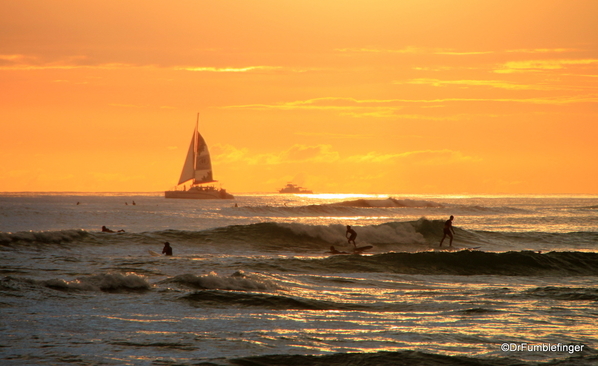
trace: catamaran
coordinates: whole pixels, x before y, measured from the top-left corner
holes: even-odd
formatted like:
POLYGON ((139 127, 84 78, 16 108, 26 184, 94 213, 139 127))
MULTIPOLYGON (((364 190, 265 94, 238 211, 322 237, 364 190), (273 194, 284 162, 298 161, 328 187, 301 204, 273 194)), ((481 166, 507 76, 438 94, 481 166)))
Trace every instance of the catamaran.
POLYGON ((213 179, 211 161, 207 145, 204 139, 198 131, 199 115, 198 114, 195 128, 192 137, 188 152, 177 187, 173 190, 165 191, 165 198, 198 199, 234 199, 233 195, 227 193, 225 189, 215 187, 209 184, 217 182, 213 179), (190 182, 189 188, 184 184, 190 182), (181 184, 183 189, 179 189, 181 184))

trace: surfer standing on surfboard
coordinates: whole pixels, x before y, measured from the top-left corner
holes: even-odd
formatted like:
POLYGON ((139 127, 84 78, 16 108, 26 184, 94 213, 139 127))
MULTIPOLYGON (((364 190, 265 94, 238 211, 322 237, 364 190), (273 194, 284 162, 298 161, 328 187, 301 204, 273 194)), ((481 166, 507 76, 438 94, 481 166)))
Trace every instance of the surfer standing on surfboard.
POLYGON ((454 230, 452 224, 452 222, 454 218, 455 217, 451 215, 449 220, 446 221, 444 225, 444 229, 443 230, 444 234, 440 243, 440 247, 442 247, 443 242, 447 235, 450 237, 450 242, 449 246, 452 247, 453 238, 454 230))
POLYGON ((346 228, 347 228, 346 232, 346 236, 348 239, 348 243, 352 243, 356 249, 355 237, 356 239, 357 233, 350 227, 352 226, 347 225, 346 228))

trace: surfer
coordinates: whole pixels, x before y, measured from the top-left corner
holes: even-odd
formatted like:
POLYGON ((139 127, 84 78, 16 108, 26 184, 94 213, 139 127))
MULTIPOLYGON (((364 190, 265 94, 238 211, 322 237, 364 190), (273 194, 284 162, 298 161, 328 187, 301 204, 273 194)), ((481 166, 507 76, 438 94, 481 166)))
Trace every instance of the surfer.
POLYGON ((339 251, 333 246, 331 246, 330 249, 330 251, 326 253, 335 254, 350 254, 348 253, 343 251, 339 251))
POLYGON ((346 232, 346 236, 348 239, 348 243, 353 244, 356 249, 356 245, 355 241, 357 234, 351 227, 352 226, 347 225, 346 228, 347 228, 346 232))
POLYGON ((449 220, 446 221, 444 225, 443 232, 444 234, 440 243, 440 247, 442 247, 443 242, 447 235, 450 237, 450 242, 449 246, 452 247, 453 238, 454 230, 452 224, 454 217, 455 216, 451 215, 449 220))
MULTIPOLYGON (((116 232, 110 229, 105 226, 102 226, 102 232, 114 233, 116 232)), ((125 230, 123 229, 119 230, 117 231, 119 232, 125 232, 125 230)))
POLYGON ((165 254, 167 256, 172 256, 172 247, 171 247, 169 242, 165 242, 164 245, 164 247, 162 251, 162 254, 165 254))

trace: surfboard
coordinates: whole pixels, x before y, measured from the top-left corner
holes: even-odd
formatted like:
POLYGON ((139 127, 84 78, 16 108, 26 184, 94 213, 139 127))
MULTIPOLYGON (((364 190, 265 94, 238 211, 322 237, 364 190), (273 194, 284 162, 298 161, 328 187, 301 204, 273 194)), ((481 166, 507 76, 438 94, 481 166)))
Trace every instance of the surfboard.
POLYGON ((148 253, 152 256, 160 256, 162 255, 154 251, 150 250, 148 250, 148 253))
POLYGON ((373 246, 369 245, 368 246, 364 246, 355 248, 352 252, 339 251, 331 247, 331 251, 325 253, 328 253, 326 254, 339 255, 361 254, 364 251, 373 248, 373 246))
POLYGON ((373 246, 369 245, 368 246, 364 246, 355 248, 354 253, 360 253, 366 250, 373 248, 373 246))

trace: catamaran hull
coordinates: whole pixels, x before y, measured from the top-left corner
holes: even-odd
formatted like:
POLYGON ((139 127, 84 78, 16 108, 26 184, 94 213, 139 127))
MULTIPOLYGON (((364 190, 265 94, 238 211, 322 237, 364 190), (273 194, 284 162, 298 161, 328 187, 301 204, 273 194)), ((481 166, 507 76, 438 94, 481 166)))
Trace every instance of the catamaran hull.
POLYGON ((165 198, 188 199, 234 199, 234 196, 226 192, 227 191, 219 191, 165 191, 165 198))

